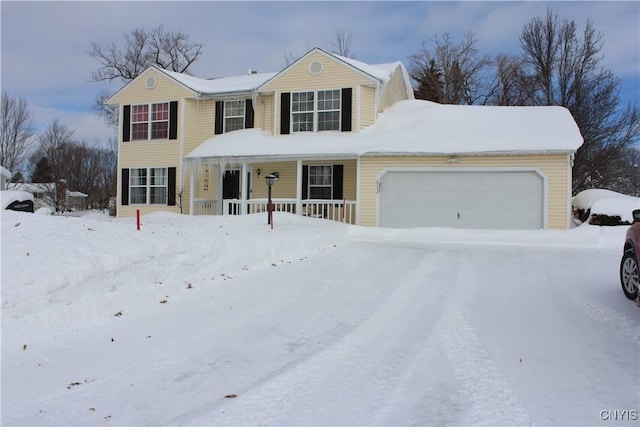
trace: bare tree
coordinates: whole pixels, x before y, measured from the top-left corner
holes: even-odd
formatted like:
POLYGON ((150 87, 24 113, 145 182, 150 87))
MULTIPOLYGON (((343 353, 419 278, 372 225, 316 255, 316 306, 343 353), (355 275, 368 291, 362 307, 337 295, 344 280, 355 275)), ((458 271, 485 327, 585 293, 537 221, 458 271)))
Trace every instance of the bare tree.
POLYGON ((530 76, 527 75, 524 61, 521 57, 513 55, 500 54, 495 57, 495 75, 493 80, 490 85, 491 89, 486 103, 493 105, 510 106, 517 106, 532 105, 534 102, 533 85, 530 76))
POLYGON ((2 119, 0 131, 0 164, 12 172, 16 172, 23 164, 28 157, 33 141, 32 139, 36 133, 32 114, 29 109, 27 101, 23 98, 14 98, 4 91, 2 93, 1 105, 2 109, 1 113, 2 119))
POLYGON ((596 31, 590 20, 580 35, 574 21, 562 20, 552 11, 548 10, 544 18, 534 18, 524 27, 520 40, 531 81, 536 105, 560 105, 568 108, 574 117, 584 139, 584 144, 577 150, 573 172, 573 191, 578 192, 584 189, 596 187, 616 189, 616 178, 610 166, 618 163, 617 159, 629 152, 626 150, 640 140, 640 113, 637 106, 629 105, 623 109, 619 108, 620 81, 612 72, 601 67, 603 39, 602 34, 596 31))
POLYGON ((485 103, 490 95, 486 75, 492 62, 488 55, 480 56, 476 46, 476 42, 473 33, 467 33, 459 43, 455 43, 451 36, 446 32, 441 36, 435 36, 431 42, 434 47, 430 48, 424 41, 421 48, 417 53, 410 56, 410 75, 419 84, 425 84, 430 85, 437 95, 434 101, 446 104, 470 104, 485 103))
POLYGON ((349 58, 354 59, 356 58, 352 51, 352 47, 353 41, 352 34, 344 29, 337 29, 335 33, 335 38, 331 44, 330 52, 338 55, 349 58))
MULTIPOLYGON (((204 44, 191 42, 188 34, 180 32, 167 32, 162 25, 149 30, 142 28, 137 28, 130 32, 123 35, 123 46, 112 43, 102 45, 92 42, 89 54, 101 64, 98 69, 92 72, 92 81, 99 82, 118 80, 124 83, 129 82, 134 79, 150 66, 155 65, 161 68, 181 73, 187 73, 190 66, 200 58, 204 44)), ((105 106, 104 101, 111 95, 103 90, 98 96, 92 110, 101 117, 111 126, 117 126, 117 116, 105 106)))
POLYGON ((181 32, 166 32, 163 26, 158 26, 150 31, 140 28, 135 29, 130 33, 124 35, 124 48, 118 48, 114 42, 103 46, 92 41, 90 55, 100 63, 100 68, 92 73, 92 80, 96 82, 118 79, 124 82, 131 81, 151 65, 156 65, 164 69, 182 73, 186 73, 188 69, 202 54, 203 43, 194 43, 190 41, 190 36, 181 32))
POLYGON ((67 158, 68 152, 65 147, 74 143, 73 136, 75 132, 60 123, 59 119, 55 119, 39 136, 39 152, 42 157, 46 157, 51 169, 51 176, 54 185, 48 191, 56 211, 63 210, 65 200, 61 196, 56 189, 59 182, 63 179, 68 179, 65 172, 65 164, 68 160, 67 158))

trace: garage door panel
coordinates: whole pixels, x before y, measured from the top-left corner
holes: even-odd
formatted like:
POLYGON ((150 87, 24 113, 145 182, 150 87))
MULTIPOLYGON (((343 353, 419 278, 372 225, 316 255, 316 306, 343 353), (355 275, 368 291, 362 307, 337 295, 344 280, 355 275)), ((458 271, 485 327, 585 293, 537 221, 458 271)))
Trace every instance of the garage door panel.
POLYGON ((388 172, 382 179, 379 201, 380 213, 379 217, 381 226, 392 227, 425 227, 488 228, 535 229, 543 227, 543 178, 533 171, 475 171, 388 172))

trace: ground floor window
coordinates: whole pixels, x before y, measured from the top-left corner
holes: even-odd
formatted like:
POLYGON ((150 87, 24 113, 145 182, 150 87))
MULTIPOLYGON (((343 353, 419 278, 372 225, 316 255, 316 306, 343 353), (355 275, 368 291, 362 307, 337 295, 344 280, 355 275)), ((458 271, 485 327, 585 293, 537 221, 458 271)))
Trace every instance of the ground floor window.
POLYGON ((309 180, 308 178, 309 186, 309 199, 332 199, 333 175, 333 165, 309 165, 309 180))
POLYGON ((129 195, 131 204, 159 204, 166 205, 168 193, 168 168, 132 168, 129 173, 130 181, 129 195))

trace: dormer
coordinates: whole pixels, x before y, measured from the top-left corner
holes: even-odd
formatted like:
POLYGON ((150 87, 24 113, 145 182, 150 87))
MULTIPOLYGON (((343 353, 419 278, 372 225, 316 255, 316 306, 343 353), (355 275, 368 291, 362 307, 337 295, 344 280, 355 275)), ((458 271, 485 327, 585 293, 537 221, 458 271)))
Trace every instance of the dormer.
POLYGON ((370 65, 355 60, 326 52, 316 47, 297 60, 264 84, 258 90, 260 95, 272 97, 273 113, 272 133, 283 135, 302 132, 357 132, 373 123, 378 113, 399 100, 414 99, 408 74, 400 62, 378 65, 370 65))

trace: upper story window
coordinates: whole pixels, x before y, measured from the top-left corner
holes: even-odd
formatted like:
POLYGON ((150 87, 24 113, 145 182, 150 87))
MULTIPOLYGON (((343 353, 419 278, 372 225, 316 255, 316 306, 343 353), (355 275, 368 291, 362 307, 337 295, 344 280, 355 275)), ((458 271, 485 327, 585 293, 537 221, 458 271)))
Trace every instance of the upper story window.
POLYGON ((235 100, 231 101, 225 101, 224 106, 224 132, 229 132, 246 128, 245 127, 245 100, 235 100))
POLYGON ((291 114, 292 132, 340 131, 341 115, 341 90, 337 89, 335 90, 324 90, 301 92, 295 92, 291 94, 291 114))
POLYGON ((253 128, 254 124, 254 113, 252 99, 239 99, 237 100, 220 100, 215 102, 215 119, 214 132, 216 135, 230 132, 237 130, 253 128))
POLYGON ((122 113, 123 120, 121 129, 123 142, 136 141, 159 140, 165 139, 174 140, 178 138, 178 101, 170 101, 172 102, 151 103, 131 105, 124 105, 122 113))
POLYGON ((169 102, 162 103, 131 105, 131 140, 167 139, 169 135, 169 102))
POLYGON ((340 89, 321 90, 298 92, 280 92, 280 135, 286 135, 292 132, 319 132, 328 131, 351 132, 352 112, 352 88, 347 87, 340 89))

